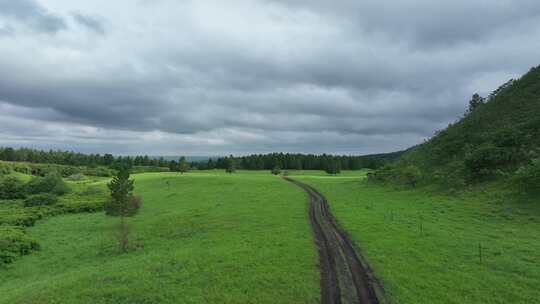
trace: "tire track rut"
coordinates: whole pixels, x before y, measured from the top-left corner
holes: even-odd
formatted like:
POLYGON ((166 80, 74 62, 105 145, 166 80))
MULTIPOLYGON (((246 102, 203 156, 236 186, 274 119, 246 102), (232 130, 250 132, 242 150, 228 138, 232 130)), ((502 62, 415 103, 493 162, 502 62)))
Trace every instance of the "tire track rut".
POLYGON ((311 186, 285 176, 284 179, 302 188, 309 195, 309 216, 311 224, 319 250, 319 258, 321 277, 321 304, 374 304, 381 303, 379 299, 382 295, 382 291, 377 282, 372 276, 368 266, 363 261, 354 248, 353 244, 346 234, 337 224, 328 207, 327 201, 323 195, 311 186))

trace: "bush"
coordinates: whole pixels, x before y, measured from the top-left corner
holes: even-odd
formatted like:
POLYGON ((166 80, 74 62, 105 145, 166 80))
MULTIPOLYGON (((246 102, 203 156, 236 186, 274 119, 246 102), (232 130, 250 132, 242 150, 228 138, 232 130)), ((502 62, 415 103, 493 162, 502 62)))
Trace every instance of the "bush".
POLYGON ((387 165, 373 172, 368 173, 368 181, 373 182, 380 182, 384 183, 389 182, 408 186, 415 187, 422 178, 422 173, 420 169, 416 166, 412 165, 406 165, 402 164, 400 165, 387 165))
POLYGON ((403 185, 404 184, 412 187, 416 187, 417 183, 421 180, 422 174, 419 168, 413 165, 409 165, 403 168, 402 168, 400 173, 403 185))
POLYGON ((11 173, 12 171, 12 170, 11 166, 7 165, 8 164, 2 163, 0 161, 0 175, 6 175, 11 173))
POLYGON ((69 188, 62 179, 59 174, 55 173, 51 173, 43 177, 35 177, 29 181, 26 187, 28 194, 53 193, 57 195, 63 195, 69 192, 69 188))
POLYGON ((0 199, 21 199, 25 197, 25 192, 24 183, 15 177, 6 177, 0 180, 0 199))
POLYGON ((39 250, 39 244, 32 238, 27 235, 22 227, 6 226, 0 226, 0 264, 8 264, 13 262, 17 257, 29 254, 33 251, 39 250))
POLYGON ((271 172, 273 175, 277 175, 281 174, 281 170, 279 166, 277 166, 273 168, 271 172))
POLYGON ((518 185, 519 189, 523 192, 529 194, 540 194, 540 159, 534 159, 532 163, 519 169, 516 173, 515 180, 518 185))
POLYGON ((26 207, 41 206, 48 206, 56 204, 58 202, 58 198, 54 194, 48 193, 41 193, 43 194, 39 194, 28 197, 24 202, 24 203, 26 207))
POLYGON ((491 145, 485 145, 476 149, 467 155, 465 159, 465 165, 469 172, 470 178, 471 180, 475 180, 492 177, 496 175, 496 173, 512 162, 512 154, 510 149, 498 147, 491 145))
POLYGON ((143 173, 158 172, 170 172, 170 168, 166 167, 150 166, 134 166, 129 170, 131 174, 143 173))
POLYGON ((91 196, 103 194, 105 193, 105 189, 104 189, 101 187, 93 185, 94 186, 89 186, 83 190, 80 194, 80 195, 85 196, 91 196))
POLYGON ((98 167, 96 168, 87 168, 83 170, 84 175, 91 176, 106 177, 110 177, 112 176, 112 172, 110 169, 103 167, 98 167))

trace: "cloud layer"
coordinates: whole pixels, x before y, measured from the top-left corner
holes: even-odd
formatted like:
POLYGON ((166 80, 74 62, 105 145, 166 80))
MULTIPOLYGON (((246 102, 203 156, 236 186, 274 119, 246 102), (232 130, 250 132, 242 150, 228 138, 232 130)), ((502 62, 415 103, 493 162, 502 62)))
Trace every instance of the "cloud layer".
POLYGON ((306 1, 236 0, 224 2, 210 1, 134 1, 0 0, 0 145, 64 148, 87 152, 170 154, 215 154, 283 151, 300 152, 361 153, 384 152, 406 148, 422 141, 463 113, 469 96, 476 91, 486 94, 510 78, 516 77, 539 63, 540 35, 540 3, 530 0, 516 1, 397 1, 385 3, 378 1, 306 1))

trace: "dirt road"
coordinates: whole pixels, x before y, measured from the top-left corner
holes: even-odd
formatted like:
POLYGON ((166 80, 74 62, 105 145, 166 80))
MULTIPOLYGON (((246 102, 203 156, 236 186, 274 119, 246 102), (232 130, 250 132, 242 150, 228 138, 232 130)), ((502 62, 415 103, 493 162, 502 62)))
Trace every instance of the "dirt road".
POLYGON ((319 250, 321 278, 321 304, 353 303, 368 304, 381 303, 378 298, 380 291, 368 268, 354 248, 353 244, 344 231, 340 229, 329 210, 325 197, 312 187, 290 178, 284 177, 284 179, 304 189, 309 196, 309 216, 319 250))

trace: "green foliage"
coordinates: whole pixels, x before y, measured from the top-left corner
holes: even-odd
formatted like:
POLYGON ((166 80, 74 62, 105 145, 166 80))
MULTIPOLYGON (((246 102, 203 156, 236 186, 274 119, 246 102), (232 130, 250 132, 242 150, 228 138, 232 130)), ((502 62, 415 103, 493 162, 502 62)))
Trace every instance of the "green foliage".
POLYGON ((370 173, 368 173, 368 179, 370 182, 381 183, 392 183, 411 187, 415 187, 421 180, 423 175, 421 170, 417 166, 410 164, 394 164, 390 165, 387 165, 380 169, 370 173))
POLYGON ((422 173, 419 168, 413 165, 409 165, 404 167, 401 169, 401 175, 402 183, 409 186, 414 187, 416 187, 417 183, 421 180, 422 176, 422 173))
POLYGON ((81 196, 93 196, 103 194, 104 192, 103 188, 95 185, 92 185, 87 187, 82 191, 80 193, 81 196))
POLYGON ((226 169, 225 169, 227 173, 234 173, 236 170, 236 161, 232 155, 226 160, 226 169))
POLYGON ((23 228, 33 226, 38 220, 56 215, 70 213, 95 212, 103 209, 103 202, 106 198, 103 188, 96 184, 92 185, 97 179, 79 181, 70 185, 79 190, 75 193, 69 193, 61 197, 54 196, 53 192, 65 193, 65 190, 57 190, 68 186, 58 178, 58 174, 51 173, 45 177, 36 177, 32 179, 24 174, 13 171, 10 175, 0 178, 0 187, 1 193, 8 193, 9 197, 4 196, 0 197, 0 264, 13 262, 16 258, 38 248, 37 241, 27 237, 23 228), (20 200, 29 188, 37 192, 51 188, 51 192, 44 192, 29 196, 24 200, 20 200), (30 180, 28 187, 14 176, 30 180), (100 190, 86 190, 90 188, 100 190))
POLYGON ((26 186, 26 190, 28 194, 51 193, 58 195, 63 195, 69 192, 70 190, 66 183, 62 179, 60 175, 54 172, 52 172, 43 177, 35 177, 28 182, 26 186))
POLYGON ((25 198, 24 204, 26 207, 43 206, 48 206, 56 204, 58 201, 58 197, 55 195, 51 193, 41 193, 35 195, 29 196, 26 200, 25 198))
POLYGON ((12 263, 17 257, 21 256, 26 255, 34 251, 39 250, 39 244, 32 238, 28 236, 25 232, 24 228, 20 227, 12 226, 0 226, 0 265, 12 263))
POLYGON ((16 177, 7 176, 9 177, 0 178, 0 199, 21 199, 26 196, 24 183, 16 177))
POLYGON ((190 167, 188 163, 185 158, 186 157, 181 157, 179 161, 178 169, 180 173, 185 173, 189 171, 190 167))
POLYGON ((133 186, 134 181, 129 178, 129 170, 120 170, 107 185, 110 191, 111 199, 106 202, 104 206, 107 215, 112 216, 133 216, 138 212, 141 202, 139 198, 133 196, 134 184, 133 186))
POLYGON ((329 163, 334 162, 342 170, 358 170, 366 168, 376 169, 387 163, 397 160, 405 151, 398 152, 360 156, 353 156, 345 155, 337 156, 325 154, 320 155, 306 154, 276 153, 251 155, 239 157, 235 157, 231 156, 217 159, 215 161, 211 159, 206 163, 196 163, 194 165, 201 169, 212 169, 214 168, 227 169, 231 158, 235 159, 236 169, 253 170, 271 170, 278 165, 281 169, 298 170, 326 170, 329 163))
POLYGON ((7 175, 11 173, 12 171, 12 167, 3 162, 0 162, 0 176, 5 175, 7 175))
MULTIPOLYGON (((511 179, 519 168, 530 163, 532 159, 537 158, 540 145, 540 80, 540 67, 536 67, 518 80, 512 80, 504 84, 491 94, 489 98, 485 99, 476 94, 471 101, 471 107, 465 116, 445 129, 436 133, 429 141, 415 147, 403 155, 395 169, 399 170, 408 164, 412 164, 418 167, 422 172, 425 180, 431 183, 450 184, 454 187, 461 187, 481 182, 511 179)), ((384 168, 378 177, 389 175, 390 168, 384 168)))
POLYGON ((85 175, 89 176, 106 177, 110 177, 113 175, 113 171, 111 169, 104 167, 96 167, 92 168, 87 168, 83 169, 82 173, 85 175))
POLYGON ((148 166, 134 166, 129 169, 129 172, 133 174, 151 172, 168 172, 171 170, 170 169, 166 167, 148 166))
POLYGON ((281 168, 279 166, 275 166, 272 170, 271 172, 273 175, 277 175, 281 174, 281 168))
POLYGON ((81 173, 77 173, 72 175, 71 175, 67 177, 67 180, 72 181, 81 181, 85 179, 85 175, 81 173))
POLYGON ((331 174, 333 175, 338 174, 341 172, 341 166, 339 161, 335 159, 331 158, 333 159, 328 160, 328 162, 324 165, 324 169, 326 173, 331 174))
POLYGON ((516 174, 515 179, 519 187, 519 189, 525 193, 533 195, 540 195, 540 159, 535 159, 530 164, 523 167, 518 170, 516 174))
POLYGON ((512 161, 512 154, 510 150, 506 148, 497 147, 491 144, 486 144, 478 147, 465 157, 464 163, 470 174, 472 180, 478 180, 495 176, 498 172, 502 172, 501 170, 512 161))

